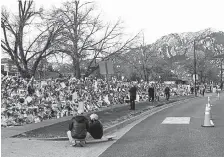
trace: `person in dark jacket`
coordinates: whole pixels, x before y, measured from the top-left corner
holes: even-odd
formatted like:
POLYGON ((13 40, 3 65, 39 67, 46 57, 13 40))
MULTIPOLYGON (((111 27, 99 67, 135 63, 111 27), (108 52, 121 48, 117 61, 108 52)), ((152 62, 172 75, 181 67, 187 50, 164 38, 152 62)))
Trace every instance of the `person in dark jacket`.
POLYGON ((68 138, 72 145, 75 145, 75 143, 74 139, 85 139, 87 135, 87 133, 89 129, 89 123, 88 119, 84 116, 82 115, 82 111, 78 111, 78 115, 72 118, 69 124, 69 131, 67 133, 68 138))
POLYGON ((206 86, 205 85, 202 85, 202 94, 204 97, 206 86))
POLYGON ((170 88, 167 86, 165 89, 164 93, 165 93, 166 100, 169 100, 170 96, 170 88))
POLYGON ((96 114, 91 114, 90 117, 89 132, 91 136, 95 139, 101 139, 103 135, 103 126, 99 120, 98 119, 98 115, 96 114))
POLYGON ((191 90, 191 94, 195 93, 194 92, 194 87, 192 85, 191 90))
POLYGON ((129 91, 130 95, 130 110, 135 110, 135 104, 136 96, 137 88, 134 84, 133 88, 132 86, 129 91))
POLYGON ((154 97, 155 93, 154 88, 152 85, 150 85, 148 90, 149 100, 150 101, 154 102, 154 97))
POLYGON ((34 77, 32 77, 27 86, 28 87, 27 90, 29 95, 32 96, 35 92, 35 90, 33 86, 34 77))

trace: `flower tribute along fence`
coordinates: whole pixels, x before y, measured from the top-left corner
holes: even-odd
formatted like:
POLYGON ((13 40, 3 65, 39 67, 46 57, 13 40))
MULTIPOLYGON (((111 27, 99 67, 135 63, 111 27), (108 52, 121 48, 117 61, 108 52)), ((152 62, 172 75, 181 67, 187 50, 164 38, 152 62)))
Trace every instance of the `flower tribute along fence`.
MULTIPOLYGON (((96 111, 102 108, 111 106, 115 104, 123 104, 128 102, 129 98, 129 93, 128 91, 131 85, 131 82, 118 81, 115 79, 109 82, 110 86, 110 91, 107 90, 107 82, 103 80, 99 79, 93 79, 89 78, 84 80, 79 80, 75 78, 58 79, 52 80, 53 79, 39 81, 34 79, 28 80, 16 77, 10 77, 6 76, 2 77, 1 92, 1 115, 2 121, 1 125, 4 127, 22 125, 32 123, 36 123, 47 119, 65 117, 63 116, 76 115, 79 108, 85 111, 83 112, 96 111)), ((145 82, 137 83, 138 91, 136 101, 146 101, 148 98, 147 90, 149 85, 145 82)), ((177 95, 185 93, 182 91, 185 91, 186 95, 189 93, 187 88, 175 87, 172 93, 177 95), (178 94, 178 89, 183 89, 178 94)), ((163 94, 164 84, 155 84, 157 90, 157 94, 162 96, 163 94)))

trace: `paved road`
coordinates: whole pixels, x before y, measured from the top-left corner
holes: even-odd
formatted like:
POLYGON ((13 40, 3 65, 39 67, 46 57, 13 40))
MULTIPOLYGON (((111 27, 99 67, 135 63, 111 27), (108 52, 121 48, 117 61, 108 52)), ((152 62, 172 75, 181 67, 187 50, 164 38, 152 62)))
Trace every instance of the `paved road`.
POLYGON ((83 148, 76 148, 70 147, 67 141, 56 142, 52 141, 37 141, 25 139, 10 138, 2 140, 2 156, 7 157, 69 157, 73 156, 86 157, 111 157, 125 157, 134 156, 139 157, 144 156, 151 157, 192 157, 223 157, 224 155, 224 99, 224 95, 223 93, 220 101, 215 97, 211 97, 211 104, 214 105, 212 109, 212 115, 214 120, 215 126, 214 128, 202 128, 201 126, 204 116, 205 105, 207 101, 207 98, 200 98, 182 103, 177 104, 174 106, 161 111, 149 117, 147 116, 117 131, 116 133, 118 140, 102 143, 90 144, 83 148), (161 124, 166 117, 190 117, 190 123, 181 125, 177 124, 161 124))
POLYGON ((205 107, 206 102, 207 102, 206 98, 192 101, 185 104, 180 105, 169 108, 158 113, 146 119, 135 126, 121 138, 118 140, 104 152, 99 157, 131 157, 129 156, 136 157, 186 157, 224 157, 224 94, 222 94, 222 97, 219 101, 216 96, 211 98, 211 104, 215 106, 212 107, 212 116, 214 120, 215 126, 214 128, 204 128, 200 126, 203 122, 205 107), (166 117, 190 117, 190 124, 162 124, 162 123, 166 117))

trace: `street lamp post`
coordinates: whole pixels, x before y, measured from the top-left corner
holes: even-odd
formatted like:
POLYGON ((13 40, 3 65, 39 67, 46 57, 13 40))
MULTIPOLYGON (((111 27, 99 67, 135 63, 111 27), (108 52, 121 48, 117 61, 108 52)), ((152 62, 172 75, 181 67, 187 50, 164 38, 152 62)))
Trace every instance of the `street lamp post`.
POLYGON ((223 75, 223 71, 222 66, 223 68, 223 63, 222 63, 224 59, 221 59, 221 65, 220 63, 221 69, 219 70, 221 70, 220 74, 221 72, 220 81, 221 90, 222 90, 223 78, 222 80, 223 75))
POLYGON ((194 41, 194 84, 195 96, 197 96, 196 82, 196 58, 195 45, 195 39, 194 41))

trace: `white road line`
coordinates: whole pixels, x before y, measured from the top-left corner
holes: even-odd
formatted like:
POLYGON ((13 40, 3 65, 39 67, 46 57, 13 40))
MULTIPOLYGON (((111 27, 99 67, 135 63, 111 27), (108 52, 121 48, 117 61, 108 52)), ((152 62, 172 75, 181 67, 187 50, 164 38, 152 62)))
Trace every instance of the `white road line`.
POLYGON ((169 117, 165 118, 165 120, 161 123, 164 124, 189 124, 190 122, 190 117, 169 117))

